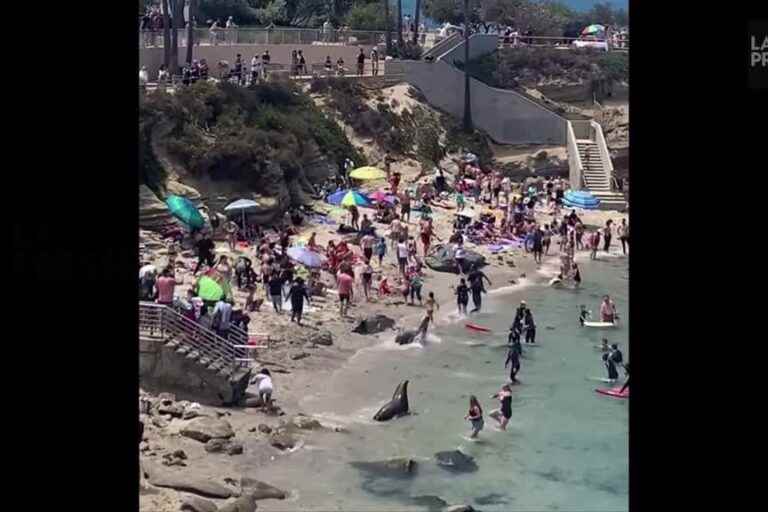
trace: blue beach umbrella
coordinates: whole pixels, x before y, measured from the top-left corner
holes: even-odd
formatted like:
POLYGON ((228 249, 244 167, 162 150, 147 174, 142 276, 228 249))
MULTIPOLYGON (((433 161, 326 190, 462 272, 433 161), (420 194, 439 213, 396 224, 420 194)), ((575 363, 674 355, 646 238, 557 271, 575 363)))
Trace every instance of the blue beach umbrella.
POLYGON ((597 209, 600 204, 600 200, 589 192, 584 190, 578 191, 569 190, 564 193, 563 204, 569 207, 576 207, 584 209, 597 209))

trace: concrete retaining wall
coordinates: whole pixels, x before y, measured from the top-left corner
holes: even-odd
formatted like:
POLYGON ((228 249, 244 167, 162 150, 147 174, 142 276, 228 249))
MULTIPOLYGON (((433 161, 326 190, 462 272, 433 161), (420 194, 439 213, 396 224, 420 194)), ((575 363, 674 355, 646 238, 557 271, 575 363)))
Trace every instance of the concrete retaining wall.
POLYGON ((244 397, 250 378, 250 371, 237 375, 234 382, 210 370, 164 346, 163 341, 147 338, 139 338, 139 374, 141 386, 148 391, 157 392, 173 392, 181 399, 191 400, 210 405, 220 405, 233 402, 236 398, 244 397))
MULTIPOLYGON (((513 91, 493 88, 475 79, 470 79, 470 91, 472 115, 475 126, 484 131, 498 144, 536 144, 565 145, 567 124, 564 118, 521 95, 513 91)), ((464 62, 463 40, 433 62, 415 61, 400 61, 408 82, 420 89, 430 104, 459 118, 463 117, 464 105, 464 73, 454 66, 453 62, 464 62)), ((470 40, 470 60, 496 50, 496 36, 475 35, 470 40)))
MULTIPOLYGON (((250 68, 250 62, 254 55, 260 55, 268 49, 271 57, 271 63, 283 64, 287 69, 291 66, 291 51, 296 50, 302 50, 309 69, 312 63, 320 63, 325 62, 326 56, 330 56, 333 63, 341 56, 345 62, 345 66, 351 70, 356 69, 357 57, 360 47, 364 49, 366 56, 366 68, 370 68, 369 57, 372 46, 347 46, 299 44, 289 45, 269 44, 271 45, 240 45, 198 46, 194 48, 193 56, 195 60, 206 59, 212 74, 217 74, 216 63, 221 60, 225 60, 234 65, 236 55, 240 53, 245 64, 250 68)), ((139 52, 139 66, 146 66, 151 80, 155 80, 160 66, 164 59, 164 48, 141 48, 139 52)), ((179 64, 184 65, 186 56, 186 47, 179 47, 179 64)))

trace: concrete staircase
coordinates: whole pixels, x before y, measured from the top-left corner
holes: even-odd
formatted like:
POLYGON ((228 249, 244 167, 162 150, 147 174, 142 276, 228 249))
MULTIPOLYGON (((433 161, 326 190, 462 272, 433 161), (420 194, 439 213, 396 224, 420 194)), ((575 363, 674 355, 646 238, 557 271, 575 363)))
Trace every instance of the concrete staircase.
POLYGON ((613 191, 611 169, 606 169, 601 156, 601 152, 597 141, 589 139, 576 139, 576 145, 582 168, 582 174, 583 188, 587 190, 600 200, 600 210, 615 210, 620 211, 626 208, 626 201, 623 193, 613 191))
POLYGON ((179 390, 202 402, 225 404, 234 404, 242 399, 249 382, 251 370, 248 357, 234 346, 247 344, 248 334, 232 325, 228 340, 190 320, 168 307, 140 301, 139 315, 140 378, 143 383, 162 391, 179 390))

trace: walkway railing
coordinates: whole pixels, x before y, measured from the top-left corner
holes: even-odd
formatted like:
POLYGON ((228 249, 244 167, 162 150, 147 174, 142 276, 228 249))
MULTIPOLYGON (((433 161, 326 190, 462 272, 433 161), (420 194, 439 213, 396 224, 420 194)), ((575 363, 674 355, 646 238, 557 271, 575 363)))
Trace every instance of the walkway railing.
MULTIPOLYGON (((385 43, 385 33, 381 31, 345 30, 334 29, 326 32, 322 29, 290 28, 281 27, 272 29, 264 28, 244 28, 220 29, 212 31, 208 28, 195 28, 193 37, 195 45, 256 45, 279 44, 376 45, 385 43)), ((162 30, 144 30, 139 32, 139 48, 163 47, 164 43, 162 30)), ((178 35, 180 47, 187 47, 187 29, 180 29, 178 35)))
POLYGON ((602 165, 612 189, 613 187, 614 169, 610 154, 601 125, 594 121, 590 121, 590 134, 592 139, 596 142, 599 152, 602 165))
POLYGON ((227 366, 232 366, 236 363, 236 359, 243 357, 243 351, 234 347, 237 345, 245 345, 249 342, 247 333, 233 325, 229 329, 229 339, 225 339, 214 332, 180 314, 170 307, 149 302, 139 302, 139 332, 141 336, 163 340, 174 338, 201 354, 201 358, 208 358, 208 364, 217 363, 222 363, 227 366))
POLYGON ((571 189, 580 190, 583 186, 583 165, 578 150, 576 135, 575 135, 572 123, 569 120, 566 125, 567 129, 566 142, 567 140, 567 151, 569 166, 569 180, 571 189))

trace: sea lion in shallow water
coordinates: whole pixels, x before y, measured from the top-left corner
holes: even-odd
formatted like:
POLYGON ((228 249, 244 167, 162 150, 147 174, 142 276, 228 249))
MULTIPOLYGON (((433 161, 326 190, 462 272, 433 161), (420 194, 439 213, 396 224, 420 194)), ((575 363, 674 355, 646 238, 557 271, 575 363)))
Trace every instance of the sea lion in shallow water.
POLYGON ((410 344, 415 341, 420 331, 416 330, 410 330, 410 329, 398 333, 395 339, 395 342, 400 345, 410 344))
POLYGON ((408 380, 405 380, 396 388, 391 401, 386 404, 374 415, 373 419, 376 421, 386 421, 395 417, 401 416, 409 413, 409 407, 407 391, 408 380))

